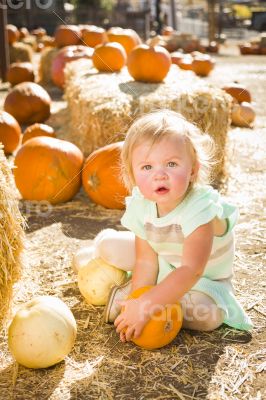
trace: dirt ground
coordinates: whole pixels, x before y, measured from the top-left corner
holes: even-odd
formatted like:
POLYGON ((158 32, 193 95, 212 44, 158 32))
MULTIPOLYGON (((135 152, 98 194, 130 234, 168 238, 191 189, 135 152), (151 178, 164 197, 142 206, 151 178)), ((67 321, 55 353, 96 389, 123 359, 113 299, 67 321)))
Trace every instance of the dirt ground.
MULTIPOLYGON (((16 284, 13 311, 22 303, 37 295, 54 295, 59 297, 71 308, 78 325, 78 336, 73 350, 63 362, 51 368, 40 370, 30 370, 19 365, 13 360, 8 350, 6 330, 0 338, 0 399, 30 400, 105 399, 133 400, 170 399, 212 399, 266 399, 265 382, 265 362, 266 322, 265 291, 266 281, 263 269, 265 265, 265 187, 266 109, 266 57, 260 56, 239 57, 224 47, 222 54, 216 58, 217 64, 211 76, 205 80, 218 86, 236 80, 246 85, 253 95, 257 117, 254 129, 231 128, 228 139, 228 179, 221 188, 224 195, 240 208, 240 219, 236 229, 236 254, 234 282, 237 296, 253 320, 255 329, 250 333, 240 332, 224 326, 212 333, 201 333, 182 330, 171 344, 162 349, 152 352, 140 349, 130 343, 121 344, 112 326, 104 324, 101 319, 103 308, 90 306, 84 302, 77 286, 76 277, 71 268, 71 258, 76 249, 90 241, 101 229, 109 227, 121 228, 119 222, 122 212, 109 210, 93 205, 82 191, 70 202, 40 211, 38 204, 20 201, 21 209, 28 222, 25 255, 25 267, 22 280, 16 284)), ((54 116, 49 121, 57 128, 61 122, 56 112, 64 113, 66 105, 58 90, 52 90, 54 116)), ((6 86, 2 85, 0 93, 0 109, 6 92, 6 86)))

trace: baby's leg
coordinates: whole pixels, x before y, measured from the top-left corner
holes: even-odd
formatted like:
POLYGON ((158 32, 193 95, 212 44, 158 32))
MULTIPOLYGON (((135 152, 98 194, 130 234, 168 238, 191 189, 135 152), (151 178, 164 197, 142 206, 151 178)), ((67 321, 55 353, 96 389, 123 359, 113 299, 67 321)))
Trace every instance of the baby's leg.
POLYGON ((224 311, 218 307, 214 300, 209 296, 201 292, 192 290, 181 299, 181 304, 184 316, 183 323, 182 327, 189 329, 203 331, 211 331, 219 327, 223 323, 224 317, 224 311))
POLYGON ((120 269, 127 271, 132 271, 135 263, 135 236, 132 232, 128 231, 117 231, 113 229, 105 229, 96 236, 94 240, 94 257, 101 257, 105 261, 110 264, 115 266, 120 269))

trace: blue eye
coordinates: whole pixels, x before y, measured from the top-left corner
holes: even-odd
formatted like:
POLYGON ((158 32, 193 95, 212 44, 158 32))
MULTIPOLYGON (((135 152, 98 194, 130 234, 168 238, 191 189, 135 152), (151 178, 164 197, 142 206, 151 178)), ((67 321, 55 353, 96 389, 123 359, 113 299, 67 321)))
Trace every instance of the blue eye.
POLYGON ((151 165, 145 165, 141 168, 145 170, 150 170, 152 168, 151 165))
POLYGON ((177 165, 177 163, 172 161, 170 161, 169 163, 168 161, 168 166, 172 168, 176 167, 177 165))

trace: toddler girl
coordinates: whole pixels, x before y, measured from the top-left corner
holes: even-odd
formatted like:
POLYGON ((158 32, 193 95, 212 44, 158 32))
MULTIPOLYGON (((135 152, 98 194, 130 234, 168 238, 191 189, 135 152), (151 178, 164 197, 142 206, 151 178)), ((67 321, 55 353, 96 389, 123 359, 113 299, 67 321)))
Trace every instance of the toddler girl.
POLYGON ((132 191, 132 195, 126 199, 126 210, 120 223, 130 231, 117 231, 109 229, 100 232, 94 242, 93 257, 99 257, 119 268, 132 272, 132 279, 123 286, 114 287, 111 291, 105 311, 105 321, 114 323, 122 341, 129 341, 133 336, 138 337, 147 322, 158 308, 180 301, 184 315, 183 327, 196 330, 207 331, 213 330, 223 323, 238 329, 249 330, 253 325, 234 295, 231 280, 233 271, 234 245, 233 229, 238 217, 236 207, 226 202, 216 190, 206 184, 210 165, 210 151, 212 144, 210 137, 202 134, 199 129, 179 114, 172 111, 163 110, 144 115, 134 122, 127 133, 122 152, 122 165, 125 182, 132 191), (129 292, 147 285, 154 285, 151 289, 136 300, 123 300, 129 292), (119 314, 122 305, 124 310, 119 314))

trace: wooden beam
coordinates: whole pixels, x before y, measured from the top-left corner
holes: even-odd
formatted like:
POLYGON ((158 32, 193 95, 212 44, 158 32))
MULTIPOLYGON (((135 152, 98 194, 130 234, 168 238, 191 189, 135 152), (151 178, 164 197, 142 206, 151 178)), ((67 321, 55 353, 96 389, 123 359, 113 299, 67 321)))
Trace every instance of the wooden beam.
POLYGON ((177 24, 176 9, 176 5, 175 0, 171 0, 170 2, 171 8, 172 24, 173 29, 176 30, 177 30, 177 24))
POLYGON ((7 9, 6 0, 0 0, 0 75, 3 82, 7 81, 6 80, 6 73, 9 66, 9 48, 8 44, 6 28, 7 22, 7 9))

